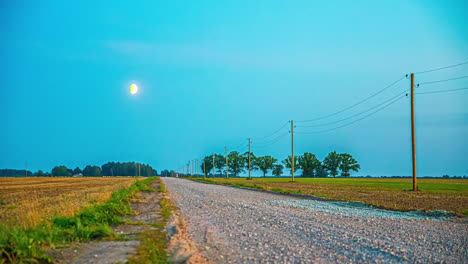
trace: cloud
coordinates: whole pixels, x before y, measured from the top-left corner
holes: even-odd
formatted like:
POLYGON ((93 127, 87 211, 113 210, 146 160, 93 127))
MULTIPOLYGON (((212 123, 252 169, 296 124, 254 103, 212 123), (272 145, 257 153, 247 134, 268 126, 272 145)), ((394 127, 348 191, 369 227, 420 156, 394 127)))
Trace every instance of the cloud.
POLYGON ((247 50, 243 50, 232 48, 227 44, 200 43, 178 44, 169 44, 150 42, 143 42, 122 40, 120 41, 112 41, 106 42, 106 46, 119 54, 124 55, 143 63, 157 63, 181 65, 196 66, 209 66, 233 68, 264 70, 276 70, 289 72, 293 71, 306 72, 336 72, 337 67, 345 69, 348 72, 365 72, 383 70, 372 67, 359 67, 355 64, 364 65, 371 65, 378 55, 370 54, 365 50, 366 56, 359 52, 353 52, 349 53, 347 48, 337 52, 332 55, 324 52, 321 48, 305 46, 294 49, 290 47, 285 47, 281 49, 276 49, 273 47, 259 47, 255 48, 251 47, 247 50), (340 57, 339 52, 348 54, 340 57))
POLYGON ((262 60, 255 59, 245 55, 233 52, 225 52, 215 48, 210 47, 206 45, 200 45, 192 44, 188 45, 180 44, 173 44, 147 43, 131 41, 113 41, 107 43, 108 47, 119 53, 144 62, 155 63, 191 65, 211 65, 225 67, 261 67, 268 66, 261 63, 262 60))

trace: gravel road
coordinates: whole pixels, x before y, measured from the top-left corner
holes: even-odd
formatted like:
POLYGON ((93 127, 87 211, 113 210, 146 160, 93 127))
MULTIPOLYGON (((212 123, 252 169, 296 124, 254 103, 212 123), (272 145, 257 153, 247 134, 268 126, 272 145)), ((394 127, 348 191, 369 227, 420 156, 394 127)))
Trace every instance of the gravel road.
POLYGON ((465 218, 446 219, 428 218, 414 215, 360 207, 352 204, 303 199, 290 196, 217 185, 212 185, 174 178, 163 178, 172 199, 179 208, 188 227, 189 234, 201 252, 213 263, 378 263, 468 263, 468 222, 465 218))

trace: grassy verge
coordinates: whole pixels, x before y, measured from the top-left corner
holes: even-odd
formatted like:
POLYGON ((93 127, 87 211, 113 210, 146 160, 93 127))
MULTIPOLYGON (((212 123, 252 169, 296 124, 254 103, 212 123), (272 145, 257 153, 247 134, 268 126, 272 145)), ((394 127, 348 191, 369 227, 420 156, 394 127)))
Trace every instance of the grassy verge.
POLYGON ((143 190, 147 190, 149 184, 153 182, 155 178, 150 178, 133 183, 129 188, 112 193, 109 201, 83 208, 79 213, 72 217, 57 216, 36 226, 25 228, 18 225, 0 225, 0 263, 4 260, 11 263, 50 263, 54 260, 44 253, 46 249, 55 247, 72 242, 83 242, 95 239, 117 239, 117 237, 111 230, 110 225, 121 224, 123 221, 121 217, 133 213, 132 208, 128 205, 131 198, 138 192, 143 190))
POLYGON ((384 208, 403 211, 414 210, 431 211, 438 210, 442 210, 450 212, 460 216, 468 216, 468 180, 442 179, 420 179, 418 182, 419 191, 415 192, 410 191, 412 186, 411 179, 381 179, 359 178, 296 178, 296 182, 291 182, 290 178, 253 178, 251 181, 244 178, 211 178, 207 179, 199 178, 190 178, 201 182, 267 190, 282 193, 307 194, 332 199, 348 201, 362 202, 384 208))
POLYGON ((155 229, 145 231, 140 234, 140 244, 137 250, 137 255, 129 259, 129 264, 150 263, 169 263, 167 256, 167 235, 164 229, 172 214, 175 209, 175 207, 169 199, 166 199, 166 188, 159 177, 159 191, 162 195, 160 202, 160 209, 159 213, 162 219, 151 225, 157 228, 155 229))

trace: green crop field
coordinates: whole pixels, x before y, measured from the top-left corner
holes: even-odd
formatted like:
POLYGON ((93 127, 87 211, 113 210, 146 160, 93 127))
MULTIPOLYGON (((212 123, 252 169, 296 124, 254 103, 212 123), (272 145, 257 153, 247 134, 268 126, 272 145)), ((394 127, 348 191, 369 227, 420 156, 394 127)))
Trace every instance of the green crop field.
POLYGON ((339 200, 363 202, 369 204, 390 209, 399 210, 422 210, 426 211, 443 210, 451 212, 457 215, 468 215, 468 180, 458 179, 418 179, 418 192, 412 192, 412 179, 380 178, 304 178, 296 177, 295 182, 291 182, 291 178, 254 178, 251 180, 244 178, 208 178, 205 180, 202 178, 192 178, 194 180, 220 184, 261 189, 287 193, 308 194, 333 199, 339 200))

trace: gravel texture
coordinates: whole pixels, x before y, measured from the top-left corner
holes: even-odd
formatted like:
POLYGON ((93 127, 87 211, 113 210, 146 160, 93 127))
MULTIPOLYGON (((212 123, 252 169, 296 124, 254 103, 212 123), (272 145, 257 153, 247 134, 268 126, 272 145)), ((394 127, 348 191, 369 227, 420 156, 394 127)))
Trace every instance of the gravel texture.
POLYGON ((280 200, 278 201, 271 201, 268 203, 275 205, 282 205, 309 209, 311 213, 316 212, 320 212, 330 214, 339 215, 371 217, 393 218, 402 219, 427 220, 439 221, 448 220, 456 217, 450 213, 443 211, 426 212, 420 211, 407 211, 409 212, 392 211, 380 209, 374 207, 360 202, 326 201, 328 202, 313 200, 280 200))
POLYGON ((188 233, 199 249, 212 263, 352 263, 468 263, 468 222, 466 218, 446 218, 440 217, 409 214, 370 208, 352 203, 348 205, 335 202, 318 201, 313 199, 303 199, 291 196, 218 185, 205 184, 177 178, 163 178, 173 201, 180 209, 188 228, 188 233))

